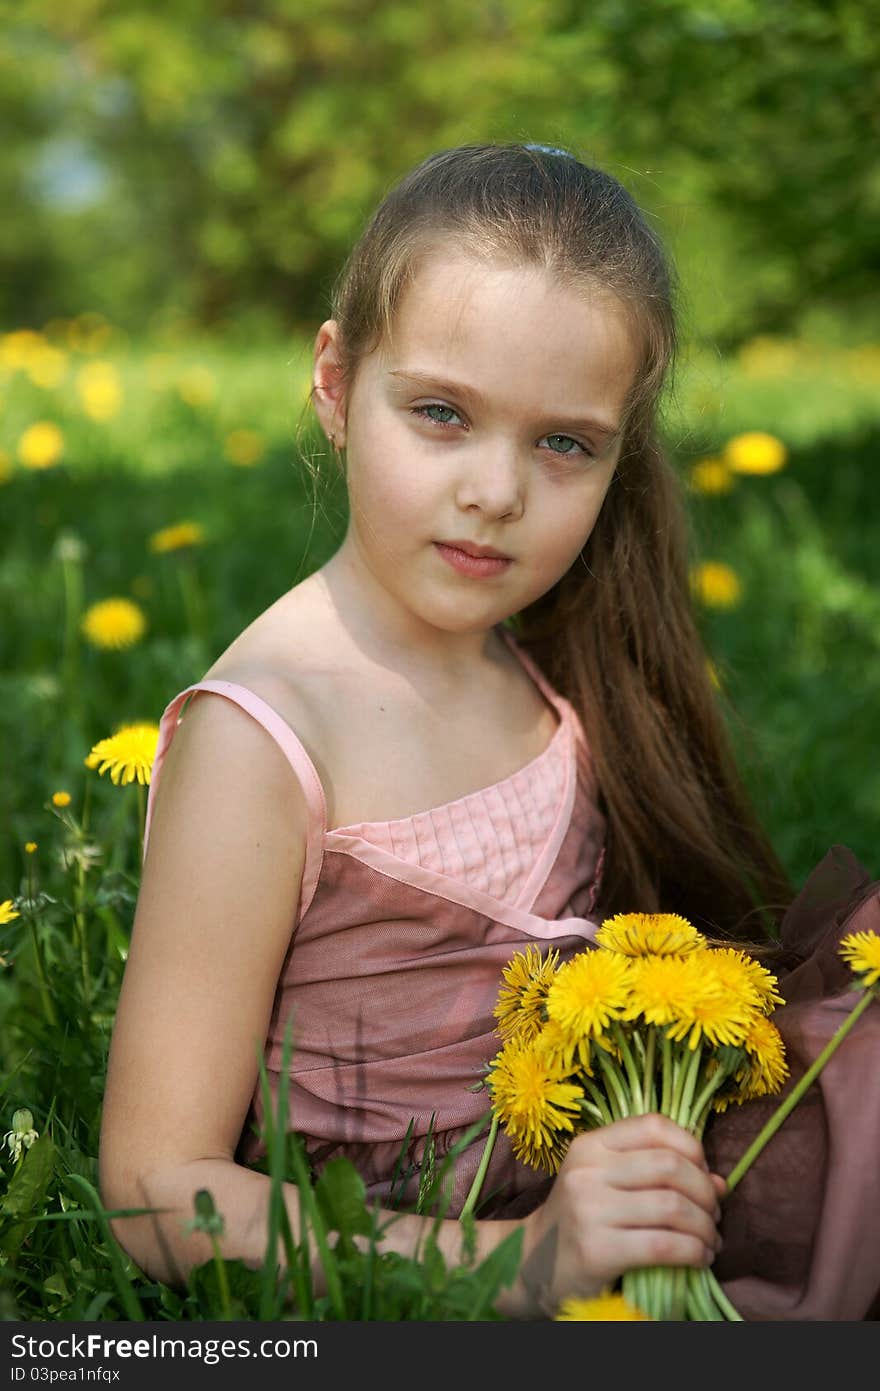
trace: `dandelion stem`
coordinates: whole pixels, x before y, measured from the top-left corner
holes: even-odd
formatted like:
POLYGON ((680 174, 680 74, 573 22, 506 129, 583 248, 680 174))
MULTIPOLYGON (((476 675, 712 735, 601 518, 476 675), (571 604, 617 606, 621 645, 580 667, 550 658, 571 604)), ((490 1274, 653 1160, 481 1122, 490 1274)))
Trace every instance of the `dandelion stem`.
POLYGON ((643 1080, 643 1099, 645 1110, 649 1112, 654 1110, 656 1105, 654 1070, 655 1066, 655 1039, 656 1031, 654 1025, 648 1025, 647 1040, 645 1050, 643 1080))
POLYGON ((815 1079, 875 996, 874 989, 866 989, 860 1000, 789 1094, 781 1103, 736 1165, 727 1179, 727 1196, 736 1186, 752 1164, 815 1079))
POLYGON ((744 1321, 742 1317, 726 1296, 711 1268, 705 1268, 702 1273, 707 1292, 711 1295, 724 1316, 729 1321, 744 1321))
POLYGON ((229 1289, 225 1263, 221 1256, 218 1237, 212 1233, 211 1238, 214 1256, 214 1262, 217 1273, 220 1290, 222 1310, 222 1318, 228 1321, 232 1319, 232 1314, 229 1289))
POLYGON ((57 1026, 58 1020, 49 990, 44 958, 38 933, 34 906, 35 898, 35 888, 32 862, 29 856, 27 867, 28 899, 26 915, 33 942, 34 948, 39 990, 45 1015, 50 1025, 57 1026))
POLYGON ((461 1210, 460 1217, 471 1213, 477 1202, 491 1157, 499 1125, 498 1115, 493 1113, 490 1129, 480 1162, 470 1189, 461 1210))
POLYGON ((631 1111, 635 1114, 643 1114, 645 1109, 640 1077, 625 1033, 618 1022, 614 1021, 612 1027, 612 1032, 621 1052, 628 1077, 631 1093, 631 1111))
POLYGON ((630 1112, 625 1089, 622 1084, 622 1078, 617 1067, 607 1056, 601 1048, 597 1050, 601 1068, 608 1084, 609 1092, 609 1098, 612 1103, 612 1108, 617 1110, 618 1119, 629 1116, 630 1112))
POLYGON ((685 1128, 689 1128, 690 1122, 690 1110, 697 1079, 702 1062, 702 1044, 700 1043, 691 1051, 683 1070, 683 1083, 680 1094, 677 1114, 674 1118, 685 1128))
POLYGON ((87 932, 83 907, 85 895, 85 869, 81 858, 77 863, 76 885, 74 890, 75 898, 74 928, 79 950, 83 989, 83 995, 87 1008, 91 1003, 91 991, 90 966, 88 953, 87 932))

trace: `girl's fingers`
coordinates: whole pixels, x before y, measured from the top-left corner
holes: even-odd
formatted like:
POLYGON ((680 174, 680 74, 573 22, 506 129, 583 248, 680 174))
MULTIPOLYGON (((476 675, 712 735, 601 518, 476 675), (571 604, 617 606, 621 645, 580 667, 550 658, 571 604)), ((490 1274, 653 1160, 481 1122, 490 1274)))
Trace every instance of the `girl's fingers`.
POLYGON ((708 1246, 698 1236, 668 1229, 652 1229, 623 1228, 618 1231, 621 1270, 640 1268, 648 1266, 664 1266, 668 1265, 698 1267, 711 1265, 717 1254, 714 1245, 708 1246))
POLYGON ((601 1136, 606 1148, 624 1151, 657 1147, 671 1148, 696 1165, 707 1168, 702 1145, 693 1135, 668 1117, 655 1113, 647 1115, 631 1117, 618 1121, 593 1133, 601 1136))
POLYGON ((609 1202, 607 1213, 607 1224, 623 1231, 634 1229, 642 1231, 650 1230, 656 1233, 673 1232, 698 1240, 713 1256, 720 1247, 720 1240, 712 1215, 676 1190, 668 1189, 627 1192, 625 1201, 609 1202))
POLYGON ((718 1194, 709 1174, 679 1154, 669 1149, 656 1148, 622 1154, 606 1177, 606 1181, 611 1188, 632 1192, 636 1190, 667 1190, 681 1195, 709 1213, 719 1211, 718 1194))

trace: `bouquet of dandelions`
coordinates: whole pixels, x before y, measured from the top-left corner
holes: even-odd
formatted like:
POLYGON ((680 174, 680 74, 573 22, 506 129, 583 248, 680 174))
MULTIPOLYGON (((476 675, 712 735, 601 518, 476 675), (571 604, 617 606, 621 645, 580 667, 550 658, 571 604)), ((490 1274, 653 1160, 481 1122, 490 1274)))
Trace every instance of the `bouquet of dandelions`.
MULTIPOLYGON (((557 950, 543 956, 533 945, 516 954, 505 969, 495 1014, 504 1045, 489 1067, 486 1080, 492 1099, 492 1123, 483 1163, 464 1208, 472 1211, 499 1124, 508 1136, 517 1159, 555 1175, 573 1135, 623 1117, 660 1111, 701 1139, 711 1111, 778 1092, 788 1074, 782 1037, 769 1016, 783 1001, 774 976, 751 956, 734 946, 712 945, 685 919, 677 915, 630 913, 608 918, 596 934, 596 947, 585 949, 560 966, 557 950)), ((619 1293, 609 1299, 634 1312, 609 1316, 676 1320, 741 1320, 709 1268, 657 1267, 625 1272, 619 1293)), ((758 1135, 726 1182, 731 1191, 877 992, 880 975, 880 936, 861 932, 843 939, 841 953, 859 977, 854 988, 865 988, 865 995, 758 1135)), ((561 1317, 604 1317, 567 1311, 561 1317)))

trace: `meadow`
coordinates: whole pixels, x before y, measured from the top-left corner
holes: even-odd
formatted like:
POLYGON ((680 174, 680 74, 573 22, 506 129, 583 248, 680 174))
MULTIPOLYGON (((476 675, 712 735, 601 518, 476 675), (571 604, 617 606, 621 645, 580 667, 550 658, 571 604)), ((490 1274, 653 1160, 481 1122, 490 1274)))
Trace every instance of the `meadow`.
MULTIPOLYGON (((100 1109, 108 1046, 137 892, 149 767, 159 716, 176 693, 195 680, 248 622, 331 554, 345 528, 345 498, 324 470, 327 446, 308 413, 309 343, 172 338, 136 344, 96 314, 0 337, 0 613, 0 1135, 0 1317, 34 1319, 277 1317, 284 1305, 271 1271, 251 1272, 217 1257, 196 1274, 186 1295, 146 1280, 112 1239, 96 1193, 100 1109), (129 728, 121 764, 114 765, 114 737, 129 728)), ((748 785, 788 874, 799 884, 832 843, 843 842, 877 875, 880 862, 880 766, 872 756, 880 706, 880 528, 875 479, 880 433, 880 347, 757 338, 728 359, 696 348, 684 355, 665 406, 662 437, 681 475, 692 523, 694 591, 712 671, 748 785)), ((362 1259, 343 1243, 330 1296, 316 1303, 296 1257, 298 1317, 492 1318, 492 1299, 515 1252, 486 1269, 447 1271, 429 1248, 421 1265, 371 1265, 365 1314, 362 1259)), ((298 1179, 319 1231, 343 1208, 366 1222, 349 1174, 314 1189, 294 1141, 271 1149, 274 1178, 298 1179)), ((208 1206, 194 1217, 219 1239, 218 1219, 208 1206)))

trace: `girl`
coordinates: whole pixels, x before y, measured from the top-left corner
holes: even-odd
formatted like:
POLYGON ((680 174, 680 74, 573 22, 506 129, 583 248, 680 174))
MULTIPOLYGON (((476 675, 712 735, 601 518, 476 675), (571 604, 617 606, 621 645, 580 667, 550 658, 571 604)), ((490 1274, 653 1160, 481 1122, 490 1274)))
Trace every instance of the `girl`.
MULTIPOLYGON (((678 911, 718 939, 763 939, 779 925, 794 892, 749 806, 728 748, 691 613, 681 503, 656 438, 657 401, 676 346, 670 270, 657 239, 622 185, 561 150, 515 144, 466 146, 430 156, 387 195, 352 252, 315 340, 312 403, 346 478, 351 514, 344 542, 326 565, 283 595, 165 710, 150 789, 143 878, 111 1049, 100 1152, 101 1193, 108 1208, 151 1205, 162 1215, 116 1221, 116 1236, 147 1273, 175 1284, 211 1253, 205 1236, 182 1232, 196 1190, 209 1187, 226 1221, 224 1255, 259 1265, 266 1247, 269 1179, 251 1166, 266 1152, 256 1052, 262 1047, 276 1094, 285 1024, 295 1021, 289 1112, 316 1168, 340 1153, 356 1162, 372 1198, 389 1210, 396 1162, 410 1126, 402 1204, 414 1202, 426 1137, 433 1126, 437 1161, 487 1107, 475 1085, 498 1046, 492 1013, 504 964, 529 942, 573 955, 614 911, 678 911)), ((481 1256, 522 1223, 524 1256, 516 1284, 497 1304, 511 1318, 551 1317, 565 1296, 594 1294, 632 1266, 713 1261, 724 1183, 692 1136, 662 1117, 633 1118, 576 1138, 552 1184, 516 1162, 501 1136, 494 1149, 476 1231, 481 1256)), ((460 1256, 459 1212, 483 1150, 482 1136, 460 1154, 440 1245, 451 1262, 460 1256)), ((386 1246, 412 1253, 430 1219, 406 1214, 390 1225, 386 1246)), ((294 1234, 299 1229, 296 1188, 285 1191, 294 1234)))

